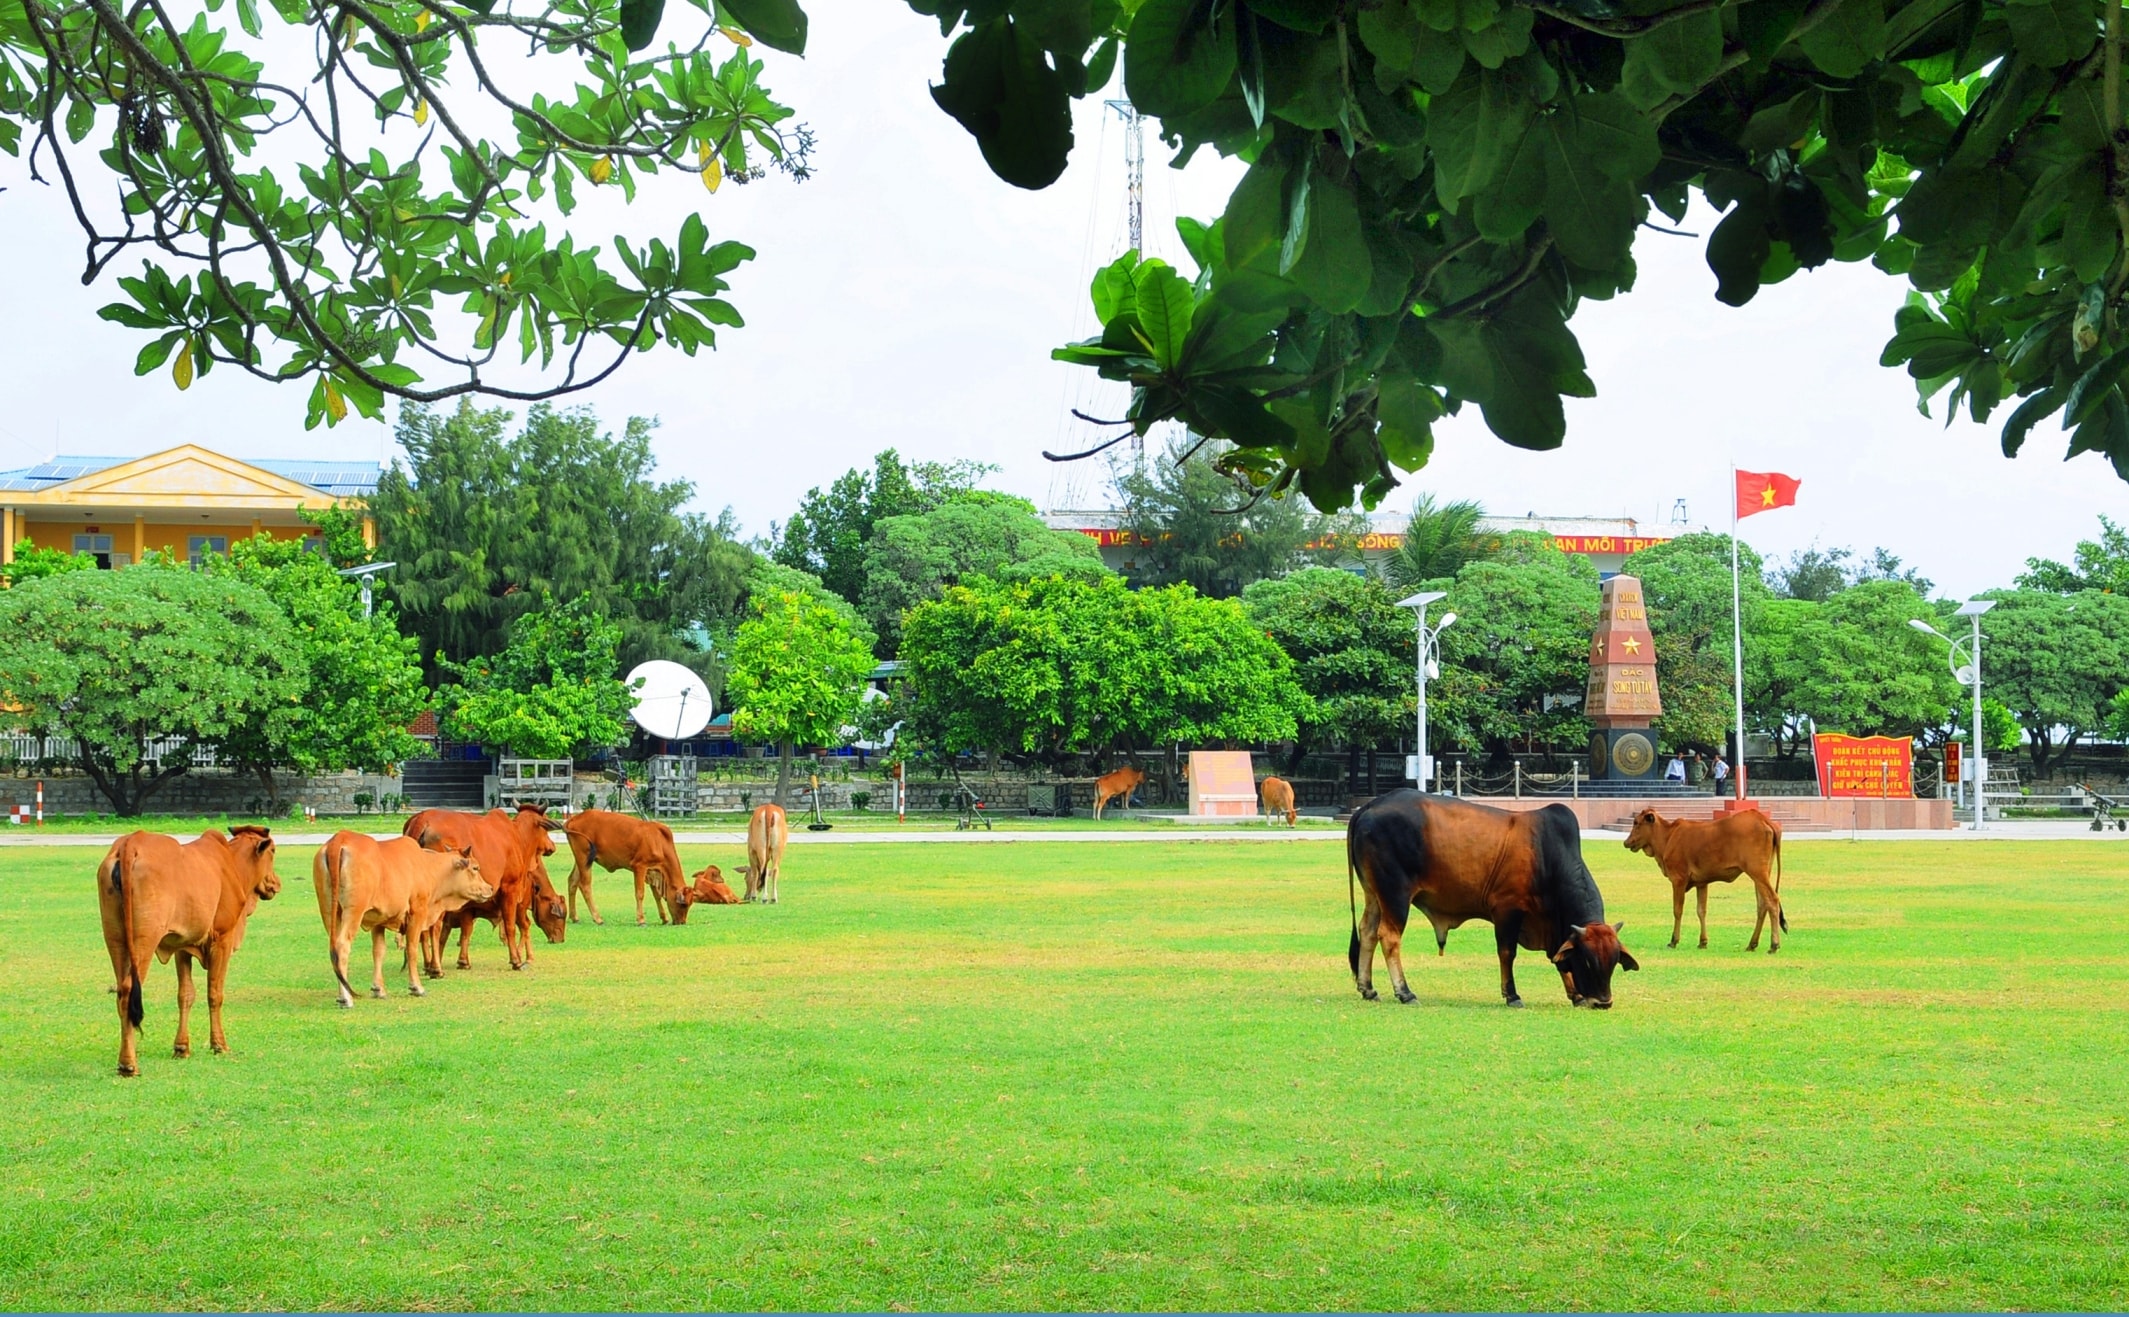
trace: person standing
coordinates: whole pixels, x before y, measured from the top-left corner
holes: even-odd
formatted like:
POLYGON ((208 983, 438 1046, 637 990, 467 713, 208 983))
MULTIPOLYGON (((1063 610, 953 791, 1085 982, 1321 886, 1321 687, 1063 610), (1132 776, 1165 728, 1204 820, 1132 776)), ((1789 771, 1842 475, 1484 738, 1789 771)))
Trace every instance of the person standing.
POLYGON ((1714 793, 1718 798, 1724 795, 1730 768, 1723 753, 1718 751, 1713 762, 1712 774, 1714 793))
POLYGON ((1706 779, 1706 764, 1697 750, 1688 751, 1687 766, 1687 782, 1696 788, 1706 779))
POLYGON ((1686 771, 1685 762, 1682 752, 1674 752, 1674 756, 1665 769, 1664 777, 1666 781, 1674 781, 1684 785, 1686 778, 1686 771))

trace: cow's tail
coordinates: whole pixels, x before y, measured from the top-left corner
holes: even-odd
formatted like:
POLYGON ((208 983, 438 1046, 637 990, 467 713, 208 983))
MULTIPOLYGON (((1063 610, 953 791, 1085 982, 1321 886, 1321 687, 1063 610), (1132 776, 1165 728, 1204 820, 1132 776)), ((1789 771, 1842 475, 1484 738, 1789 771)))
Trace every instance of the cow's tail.
POLYGON ((338 948, 338 932, 345 910, 352 904, 354 895, 352 877, 349 871, 349 847, 345 843, 326 852, 331 923, 328 933, 329 958, 336 978, 345 994, 352 995, 344 963, 338 948))
MULTIPOLYGON (((1775 866, 1774 885, 1775 893, 1779 898, 1782 872, 1781 837, 1780 829, 1775 828, 1773 839, 1773 850, 1775 866)), ((1785 908, 1778 905, 1778 920, 1782 931, 1786 933, 1788 929, 1785 908)))
POLYGON ((1351 921, 1351 935, 1349 945, 1349 965, 1356 980, 1358 980, 1361 948, 1357 924, 1357 874, 1353 835, 1349 829, 1348 846, 1349 910, 1351 921))
POLYGON ((131 982, 126 1005, 128 1021, 137 1029, 144 1020, 144 999, 141 975, 133 964, 132 953, 133 935, 130 898, 125 886, 123 846, 115 847, 109 861, 108 881, 118 907, 119 925, 124 932, 126 942, 125 951, 131 982))

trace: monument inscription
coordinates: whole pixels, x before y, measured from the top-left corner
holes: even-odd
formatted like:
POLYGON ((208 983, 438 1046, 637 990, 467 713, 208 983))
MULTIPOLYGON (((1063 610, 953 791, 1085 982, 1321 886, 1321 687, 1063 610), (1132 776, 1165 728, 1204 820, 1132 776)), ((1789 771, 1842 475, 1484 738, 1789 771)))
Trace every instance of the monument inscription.
POLYGON ((1591 776, 1625 781, 1651 776, 1656 764, 1655 740, 1648 730, 1652 718, 1663 712, 1656 674, 1654 639, 1649 627, 1643 588, 1637 577, 1619 575, 1602 582, 1599 617, 1590 645, 1590 671, 1583 710, 1595 726, 1591 746, 1591 776))

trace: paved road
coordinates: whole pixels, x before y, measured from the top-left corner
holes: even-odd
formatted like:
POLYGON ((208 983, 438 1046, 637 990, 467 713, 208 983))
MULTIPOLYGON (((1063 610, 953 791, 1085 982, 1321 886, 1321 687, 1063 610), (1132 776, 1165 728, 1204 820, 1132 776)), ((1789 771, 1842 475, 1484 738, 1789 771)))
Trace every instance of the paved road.
MULTIPOLYGON (((1343 843, 1344 831, 1220 828, 1119 829, 1115 831, 877 832, 838 829, 817 834, 795 828, 790 837, 794 844, 1020 844, 1154 842, 1343 843)), ((1862 830, 1853 839, 1871 841, 2103 840, 2129 843, 2129 834, 2116 831, 2093 833, 2088 823, 2073 821, 2023 821, 1992 823, 1986 831, 1862 830)), ((119 834, 41 833, 24 828, 21 833, 0 834, 0 847, 108 847, 119 834)), ((676 831, 676 839, 683 844, 745 846, 744 829, 705 831, 676 831)), ((1851 833, 1844 829, 1821 832, 1788 832, 1785 842, 1851 841, 1851 833)), ((329 839, 327 833, 281 833, 276 840, 293 845, 318 845, 329 839)), ((1592 841, 1621 841, 1624 832, 1589 828, 1582 835, 1592 841)), ((374 834, 381 839, 399 835, 395 832, 374 834)))

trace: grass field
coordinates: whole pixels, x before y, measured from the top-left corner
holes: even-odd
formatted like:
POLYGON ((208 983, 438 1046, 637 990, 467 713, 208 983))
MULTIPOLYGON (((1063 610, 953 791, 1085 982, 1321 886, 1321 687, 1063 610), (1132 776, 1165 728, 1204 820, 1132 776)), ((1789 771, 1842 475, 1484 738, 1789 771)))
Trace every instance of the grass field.
MULTIPOLYGON (((1779 957, 1744 955, 1751 894, 1717 888, 1710 950, 1667 949, 1669 891, 1642 858, 1593 842, 1590 860, 1644 972, 1621 978, 1612 1013, 1570 1011, 1542 961, 1523 959, 1526 1012, 1499 1007, 1489 929, 1461 929, 1445 959, 1411 957, 1418 1007, 1362 1003, 1350 988, 1342 847, 1168 843, 795 848, 777 907, 698 908, 688 928, 580 925, 516 975, 483 925, 474 969, 407 996, 336 1010, 303 849, 283 851, 284 894, 259 912, 232 976, 229 1056, 173 1060, 174 975, 155 969, 139 1080, 115 1079, 116 1030, 87 849, 0 853, 0 1302, 13 1307, 1026 1307, 1728 1307, 2121 1308, 2129 1299, 2123 851, 2091 843, 1820 843, 1789 848, 1790 937, 1779 957)), ((603 877, 609 916, 629 908, 622 879, 603 877)), ((687 861, 737 864, 730 849, 685 848, 687 861)))
MULTIPOLYGON (((211 816, 156 816, 128 819, 103 814, 50 817, 41 828, 0 825, 0 841, 46 834, 115 836, 141 827, 189 838, 210 827, 225 830, 242 823, 264 823, 278 834, 324 835, 345 828, 383 835, 399 832, 409 815, 372 813, 364 815, 327 816, 306 820, 239 815, 211 816)), ((1207 825, 1176 823, 1170 813, 1106 810, 1100 822, 1088 817, 1083 808, 1080 814, 1062 819, 1003 812, 991 814, 992 830, 1019 832, 1136 830, 1175 827, 1181 836, 1199 832, 1207 825)), ((902 822, 888 809, 826 811, 823 816, 839 830, 877 833, 954 831, 959 814, 934 810, 911 812, 902 822)), ((680 833, 744 832, 748 819, 746 812, 703 813, 669 821, 680 833)), ((1297 820, 1298 829, 1343 833, 1343 825, 1333 818, 1304 815, 1297 820)), ((801 830, 812 816, 795 805, 788 810, 792 828, 801 830)), ((1268 827, 1262 815, 1216 826, 1268 827)))

